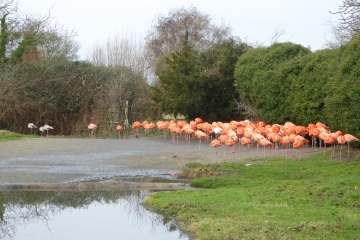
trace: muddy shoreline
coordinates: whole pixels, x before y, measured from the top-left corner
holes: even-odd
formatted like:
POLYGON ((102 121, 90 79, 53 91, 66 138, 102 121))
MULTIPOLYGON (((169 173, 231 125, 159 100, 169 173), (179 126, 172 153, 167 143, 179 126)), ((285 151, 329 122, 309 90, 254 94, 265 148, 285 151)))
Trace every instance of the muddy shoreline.
MULTIPOLYGON (((138 182, 131 186, 135 188, 141 186, 139 182, 143 182, 144 188, 150 181, 154 190, 157 183, 160 188, 166 188, 164 182, 174 180, 185 164, 190 163, 220 163, 226 161, 250 163, 257 163, 253 159, 271 160, 273 156, 285 157, 286 149, 281 147, 276 153, 273 149, 266 149, 264 158, 263 148, 257 151, 255 144, 246 149, 238 145, 234 147, 235 152, 231 154, 230 147, 215 149, 209 146, 209 142, 204 141, 199 145, 198 139, 193 139, 189 145, 184 139, 178 139, 173 142, 170 137, 166 139, 162 137, 148 138, 104 139, 50 137, 37 139, 25 139, 0 143, 0 189, 9 188, 9 186, 25 186, 29 189, 41 188, 46 189, 59 189, 61 185, 66 189, 79 189, 80 182, 85 189, 97 188, 114 188, 109 184, 116 183, 118 187, 124 186, 124 182, 138 182)), ((299 150, 291 149, 288 155, 289 160, 297 159, 299 150)), ((303 156, 313 153, 312 149, 308 148, 301 152, 303 156)), ((184 183, 170 183, 174 186, 167 185, 171 189, 175 186, 182 188, 184 183)))

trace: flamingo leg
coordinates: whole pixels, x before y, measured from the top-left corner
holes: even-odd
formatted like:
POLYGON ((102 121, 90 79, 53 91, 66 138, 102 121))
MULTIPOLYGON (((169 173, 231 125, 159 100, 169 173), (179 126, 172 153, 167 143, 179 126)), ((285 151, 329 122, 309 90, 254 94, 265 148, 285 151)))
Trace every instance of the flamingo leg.
POLYGON ((265 160, 265 147, 264 145, 263 157, 265 160))
POLYGON ((341 143, 340 150, 340 162, 342 159, 342 145, 341 143))

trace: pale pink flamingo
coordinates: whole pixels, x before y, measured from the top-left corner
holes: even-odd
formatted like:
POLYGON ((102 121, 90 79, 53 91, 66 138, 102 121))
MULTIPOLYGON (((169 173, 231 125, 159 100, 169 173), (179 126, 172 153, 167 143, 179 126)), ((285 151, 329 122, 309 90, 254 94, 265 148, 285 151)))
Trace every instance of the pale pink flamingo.
POLYGON ((349 159, 350 147, 350 143, 355 141, 359 141, 359 138, 357 138, 354 136, 350 134, 344 134, 345 141, 348 143, 348 157, 349 159))
POLYGON ((91 133, 92 139, 94 135, 94 132, 97 127, 95 124, 91 123, 88 125, 88 129, 91 130, 92 130, 91 133))

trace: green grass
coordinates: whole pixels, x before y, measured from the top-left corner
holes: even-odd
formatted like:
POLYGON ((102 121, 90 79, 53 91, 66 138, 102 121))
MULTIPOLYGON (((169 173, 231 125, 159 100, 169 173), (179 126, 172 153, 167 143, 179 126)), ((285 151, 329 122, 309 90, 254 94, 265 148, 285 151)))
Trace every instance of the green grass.
MULTIPOLYGON (((196 236, 196 239, 360 239, 360 161, 346 161, 340 162, 330 161, 328 155, 319 154, 310 158, 297 160, 274 159, 267 162, 257 163, 247 167, 244 163, 224 163, 216 170, 222 176, 195 179, 191 182, 191 186, 203 188, 199 190, 186 190, 170 192, 161 192, 151 196, 144 204, 160 211, 168 216, 176 215, 176 219, 185 230, 196 236)), ((198 164, 192 166, 199 168, 198 164)))
POLYGON ((0 142, 5 141, 15 140, 27 138, 38 138, 41 136, 35 135, 26 135, 13 132, 5 130, 0 130, 0 142))

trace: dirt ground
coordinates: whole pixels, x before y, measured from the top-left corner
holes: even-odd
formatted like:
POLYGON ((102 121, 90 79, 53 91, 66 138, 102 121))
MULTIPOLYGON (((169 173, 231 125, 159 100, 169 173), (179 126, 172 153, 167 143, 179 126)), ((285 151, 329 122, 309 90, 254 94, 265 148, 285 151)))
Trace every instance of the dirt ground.
MULTIPOLYGON (((154 182, 154 179, 176 179, 176 175, 180 172, 186 163, 204 163, 239 162, 258 164, 260 160, 270 161, 274 156, 286 158, 286 147, 282 146, 276 151, 272 149, 257 149, 255 144, 246 149, 242 146, 234 145, 234 154, 229 147, 219 147, 215 149, 209 146, 210 141, 202 140, 200 145, 198 139, 193 139, 187 144, 183 138, 173 140, 169 137, 138 138, 116 139, 83 138, 79 139, 75 138, 53 137, 49 136, 36 139, 27 139, 12 141, 0 142, 0 190, 12 185, 32 186, 41 186, 35 184, 80 184, 89 183, 120 182, 133 181, 154 182)), ((298 150, 290 149, 288 156, 288 160, 298 160, 298 150)), ((301 151, 301 157, 314 153, 314 150, 309 147, 301 151)))

